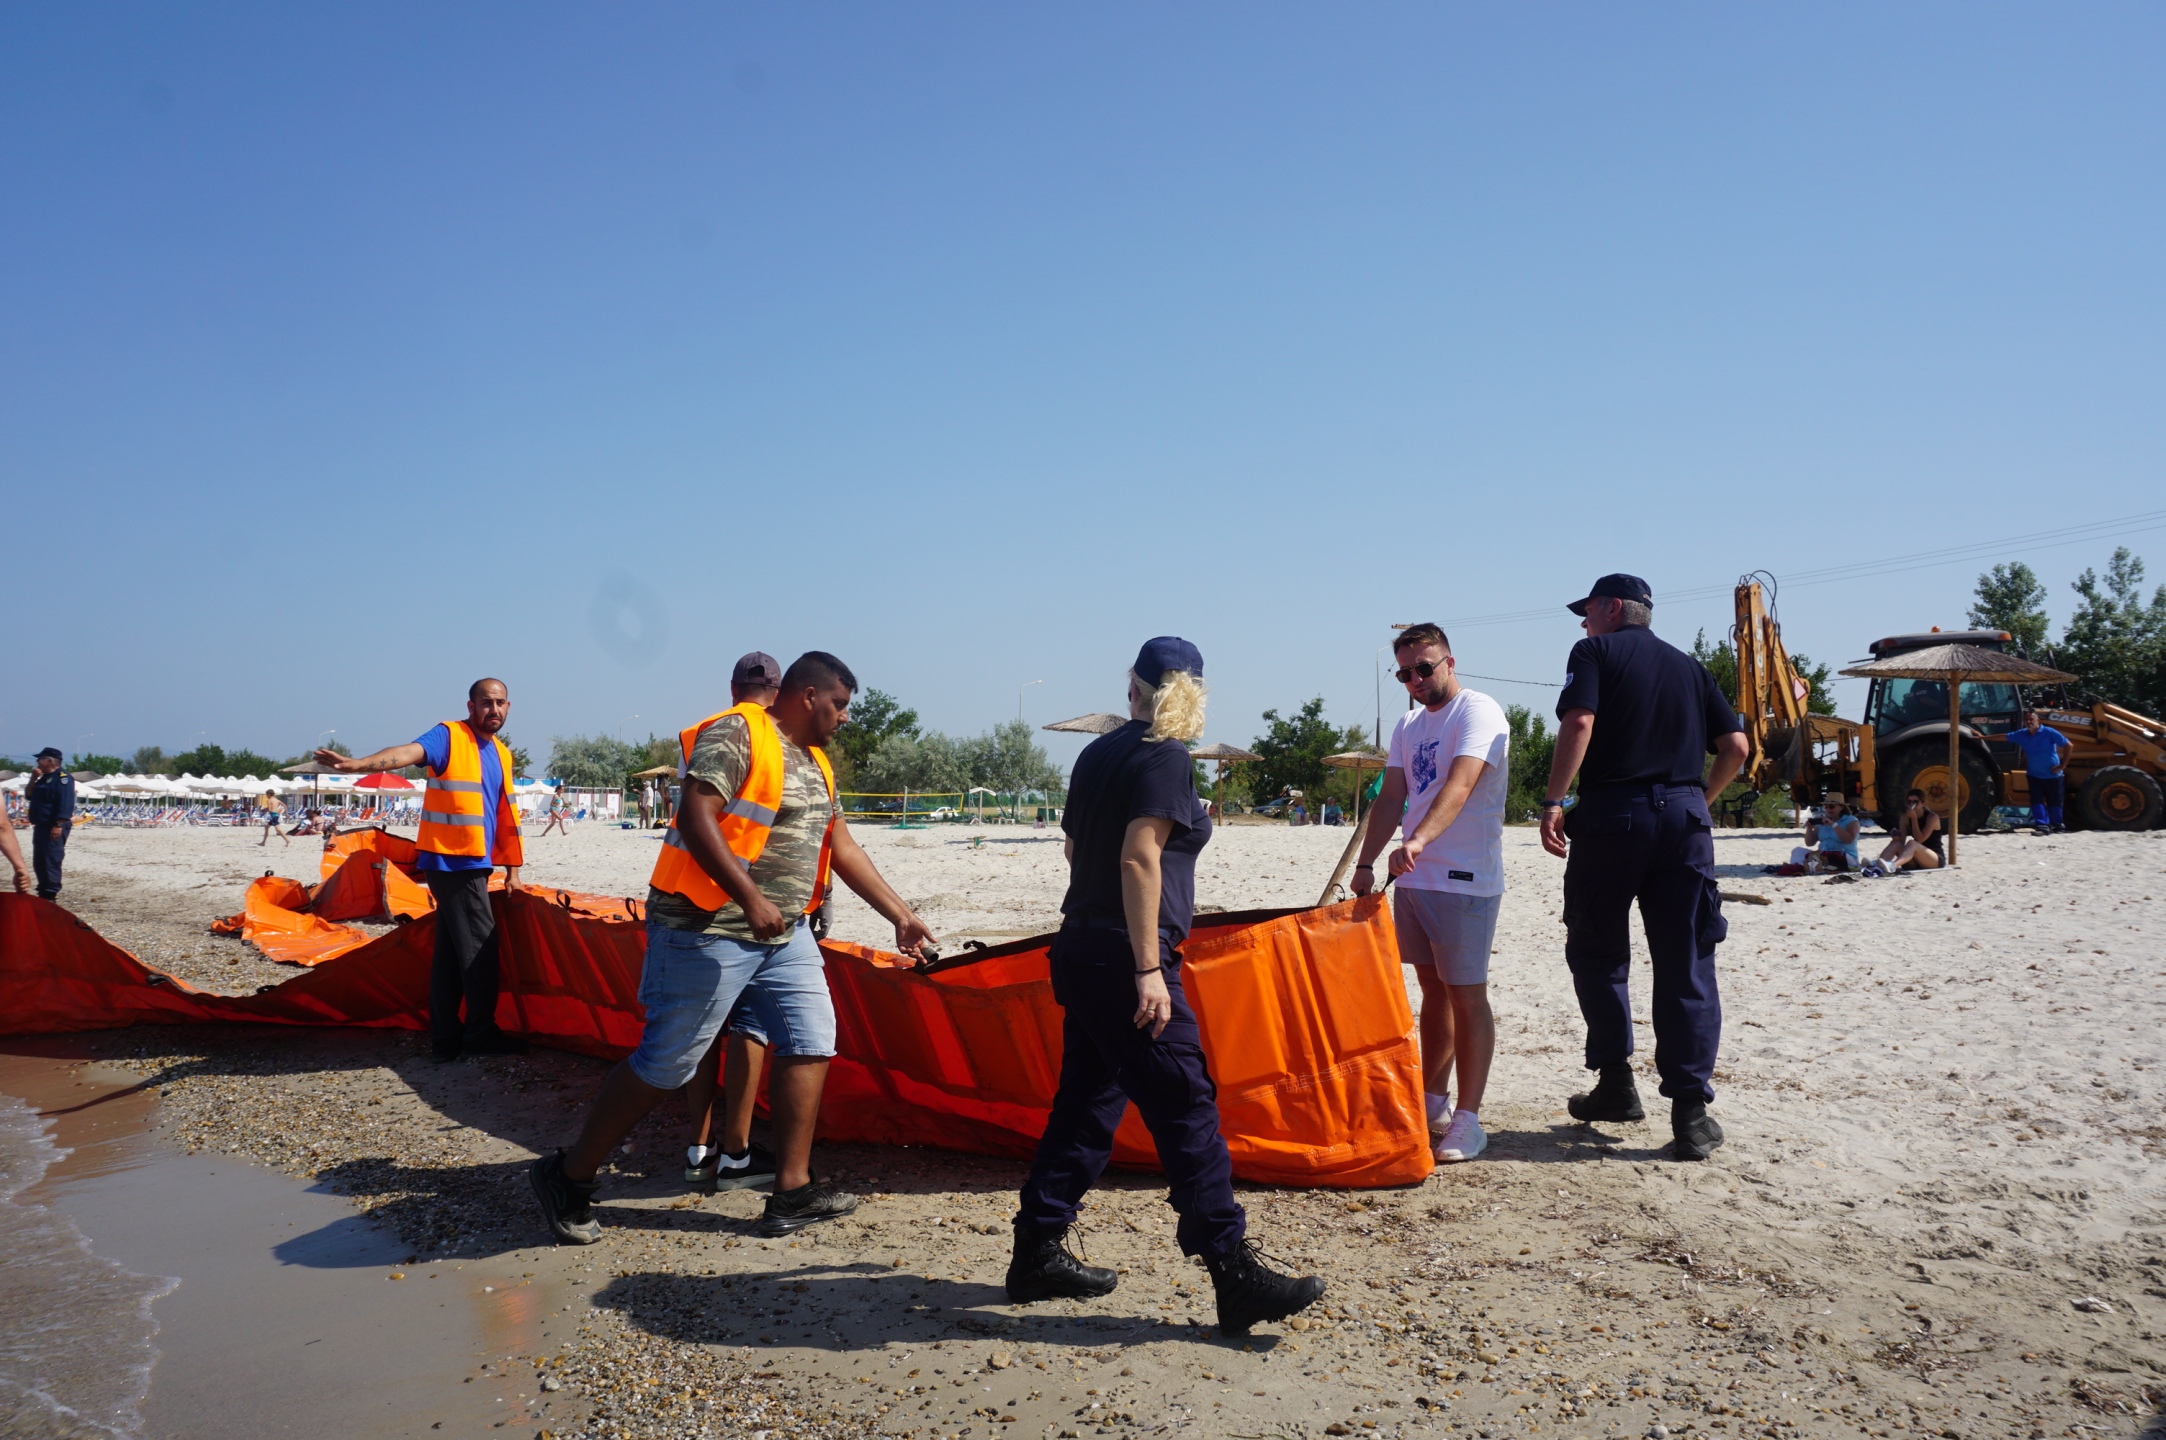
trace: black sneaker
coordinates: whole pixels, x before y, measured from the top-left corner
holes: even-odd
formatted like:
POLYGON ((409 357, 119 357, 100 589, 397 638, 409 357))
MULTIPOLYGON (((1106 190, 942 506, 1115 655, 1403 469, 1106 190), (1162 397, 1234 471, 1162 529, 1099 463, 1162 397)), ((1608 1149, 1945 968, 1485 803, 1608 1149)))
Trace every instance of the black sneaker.
POLYGON ((1234 1250, 1204 1257, 1205 1265, 1213 1277, 1221 1332, 1229 1336, 1245 1335, 1254 1323, 1283 1320, 1315 1303, 1326 1292, 1326 1283, 1319 1277, 1299 1277, 1273 1270, 1252 1240, 1243 1240, 1234 1250))
POLYGON ((1572 1118, 1584 1122, 1638 1122, 1646 1117, 1629 1064, 1602 1066, 1597 1083, 1590 1092, 1570 1096, 1566 1105, 1572 1118))
POLYGON ((456 1061, 461 1056, 463 1041, 456 1039, 450 1040, 431 1040, 431 1057, 438 1063, 448 1063, 456 1061))
POLYGON ((777 1164, 774 1155, 763 1147, 753 1144, 743 1154, 733 1155, 719 1151, 709 1157, 707 1181, 718 1190, 749 1188, 773 1183, 777 1175, 777 1164))
POLYGON ((470 1055, 517 1055, 527 1053, 530 1047, 526 1039, 498 1030, 492 1030, 483 1036, 466 1038, 463 1043, 463 1053, 470 1055))
POLYGON ((1673 1100, 1672 1126, 1673 1130, 1672 1156, 1679 1161, 1704 1161, 1724 1143, 1725 1136, 1720 1126, 1707 1112, 1705 1103, 1697 1100, 1673 1100))
POLYGON ((1021 1226, 1016 1227, 1013 1256, 1004 1285, 1010 1302, 1023 1303, 1054 1298, 1098 1298, 1110 1293, 1118 1286, 1116 1271, 1087 1265, 1065 1247, 1066 1229, 1034 1232, 1027 1238, 1021 1226))
POLYGON ((559 1242, 583 1245, 595 1243, 601 1238, 601 1227, 592 1212, 591 1203, 599 1185, 593 1183, 581 1184, 570 1180, 563 1170, 563 1152, 559 1150, 537 1160, 530 1169, 530 1181, 550 1229, 559 1242))
POLYGON ((762 1237, 773 1238, 852 1213, 858 1206, 858 1197, 835 1189, 831 1184, 815 1179, 804 1186, 788 1191, 777 1190, 768 1197, 756 1233, 762 1237))

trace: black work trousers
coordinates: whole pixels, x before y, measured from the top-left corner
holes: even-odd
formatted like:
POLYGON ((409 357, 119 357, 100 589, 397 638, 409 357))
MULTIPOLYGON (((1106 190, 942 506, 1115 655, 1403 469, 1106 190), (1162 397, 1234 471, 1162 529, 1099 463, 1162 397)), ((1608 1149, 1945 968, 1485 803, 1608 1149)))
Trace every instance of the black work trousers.
POLYGON ((1607 787, 1583 796, 1564 822, 1570 846, 1564 885, 1566 956, 1587 1030, 1586 1065, 1590 1070, 1624 1062, 1635 1050, 1629 991, 1631 905, 1637 900, 1652 964, 1652 1020, 1661 1093, 1674 1099, 1712 1101, 1711 1080, 1720 1043, 1721 1011, 1715 968, 1716 948, 1727 933, 1713 866, 1712 825, 1699 786, 1643 785, 1607 787))
POLYGON ((1219 1131, 1215 1091, 1201 1046, 1199 1026, 1183 992, 1176 954, 1161 946, 1173 1016, 1157 1038, 1134 1025, 1137 1001, 1133 954, 1126 932, 1070 921, 1058 934, 1049 956, 1055 997, 1064 1009, 1063 1058, 1056 1096, 1020 1199, 1018 1225, 1024 1232, 1053 1233, 1073 1223, 1078 1203, 1108 1164, 1116 1129, 1133 1099, 1155 1142, 1178 1216, 1177 1241, 1185 1255, 1217 1254, 1233 1249, 1245 1237, 1245 1213, 1233 1194, 1230 1155, 1219 1131))
POLYGON ((432 1039, 439 1044, 453 1044, 494 1034, 499 982, 499 944, 488 887, 492 870, 477 869, 462 871, 425 870, 420 873, 435 898, 435 938, 430 991, 430 1026, 432 1039), (463 1027, 460 1012, 462 999, 466 1008, 463 1027))
POLYGON ((59 823, 57 836, 53 834, 55 828, 49 821, 32 825, 33 866, 38 896, 47 900, 56 899, 62 888, 62 869, 71 822, 59 823))

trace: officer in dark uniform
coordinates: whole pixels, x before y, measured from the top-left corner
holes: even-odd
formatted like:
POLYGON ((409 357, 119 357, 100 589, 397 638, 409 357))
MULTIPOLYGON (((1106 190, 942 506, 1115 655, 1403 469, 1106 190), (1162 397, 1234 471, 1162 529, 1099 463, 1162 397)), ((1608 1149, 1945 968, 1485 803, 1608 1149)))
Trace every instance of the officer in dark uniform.
POLYGON ((1312 1304, 1326 1290, 1323 1280, 1281 1274, 1266 1264, 1246 1236, 1197 1022, 1183 995, 1178 947, 1192 924, 1195 862, 1213 827, 1195 791, 1187 746, 1203 729, 1202 657, 1193 643, 1163 636, 1144 644, 1129 677, 1129 723, 1089 744, 1075 764, 1063 819, 1071 878, 1050 960, 1054 997, 1064 1010, 1063 1059, 1057 1093, 1019 1204, 1007 1291, 1012 1302, 1103 1296, 1118 1285, 1115 1271, 1083 1265, 1063 1245, 1080 1200, 1108 1163, 1116 1127, 1132 1099, 1153 1136, 1179 1218, 1176 1238, 1184 1254, 1201 1257, 1213 1277, 1221 1330, 1240 1335, 1257 1321, 1282 1319, 1312 1304))
POLYGON ((75 809, 75 780, 61 769, 62 751, 48 746, 37 754, 37 773, 26 785, 27 818, 32 829, 33 863, 39 897, 51 901, 60 894, 65 847, 75 809))
POLYGON ((1713 862, 1710 804, 1741 768, 1749 747, 1731 703, 1703 664, 1651 634, 1652 592, 1636 575, 1610 574, 1567 608, 1581 616, 1588 638, 1574 646, 1557 709, 1560 725, 1540 826, 1544 847, 1568 861, 1564 887, 1566 956, 1587 1030, 1586 1065, 1601 1077, 1590 1093, 1570 1097, 1568 1110, 1579 1121, 1637 1121, 1645 1117, 1628 1061, 1635 1048, 1629 994, 1629 911, 1637 899, 1653 967, 1652 1016, 1661 1093, 1671 1098, 1674 1157, 1702 1161, 1724 1136, 1707 1109, 1721 1032, 1714 951, 1726 934, 1713 862), (1576 774, 1580 800, 1568 813, 1562 803, 1576 774))

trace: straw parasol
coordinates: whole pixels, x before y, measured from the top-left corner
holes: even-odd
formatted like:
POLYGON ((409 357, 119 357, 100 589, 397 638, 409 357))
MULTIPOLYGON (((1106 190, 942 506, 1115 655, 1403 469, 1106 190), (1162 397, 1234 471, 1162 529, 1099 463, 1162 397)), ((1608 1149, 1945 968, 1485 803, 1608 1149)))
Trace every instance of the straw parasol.
MULTIPOLYGON (((1319 905, 1330 903, 1330 896, 1340 883, 1351 864, 1362 839, 1361 807, 1362 787, 1357 783, 1353 833, 1319 900, 1319 905)), ((1385 770, 1387 757, 1383 752, 1363 749, 1340 752, 1323 757, 1322 763, 1327 766, 1364 771, 1385 770)))
POLYGON ((2011 655, 1966 644, 1949 643, 1872 661, 1840 671, 1843 676, 1872 679, 1914 679, 1938 681, 1946 685, 1949 702, 1948 757, 1948 863, 1956 865, 1958 820, 1962 804, 1960 756, 1960 685, 1965 682, 2002 683, 2025 685, 2061 683, 2076 680, 2078 676, 2011 655))
POLYGON ((1047 731, 1104 735, 1119 729, 1128 722, 1128 717, 1103 712, 1099 712, 1048 724, 1041 728, 1047 731))
POLYGON ((1208 760, 1217 762, 1217 780, 1216 793, 1219 798, 1220 814, 1223 815, 1223 794, 1227 768, 1229 764, 1258 761, 1260 756, 1224 742, 1220 742, 1191 750, 1191 758, 1195 760, 1208 760))

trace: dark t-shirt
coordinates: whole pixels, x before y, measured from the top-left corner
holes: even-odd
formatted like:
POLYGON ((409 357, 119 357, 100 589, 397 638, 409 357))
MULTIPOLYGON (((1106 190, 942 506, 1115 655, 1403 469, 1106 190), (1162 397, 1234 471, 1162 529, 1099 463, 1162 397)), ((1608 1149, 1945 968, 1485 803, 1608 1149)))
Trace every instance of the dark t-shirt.
POLYGON ((1138 818, 1165 818, 1174 824, 1162 853, 1159 928, 1164 944, 1178 944, 1193 923, 1195 858, 1210 838, 1211 820, 1194 790, 1192 762, 1185 747, 1176 741, 1146 741, 1147 722, 1132 721, 1088 745, 1074 765, 1062 827, 1074 842, 1071 881, 1061 907, 1066 916, 1126 929, 1120 879, 1120 855, 1129 823, 1138 818))
POLYGON ((1593 710, 1596 718, 1579 778, 1582 791, 1606 785, 1636 783, 1701 784, 1712 739, 1742 729, 1731 703, 1705 665, 1641 627, 1635 626, 1580 641, 1571 652, 1565 685, 1556 707, 1559 717, 1574 709, 1593 710))

